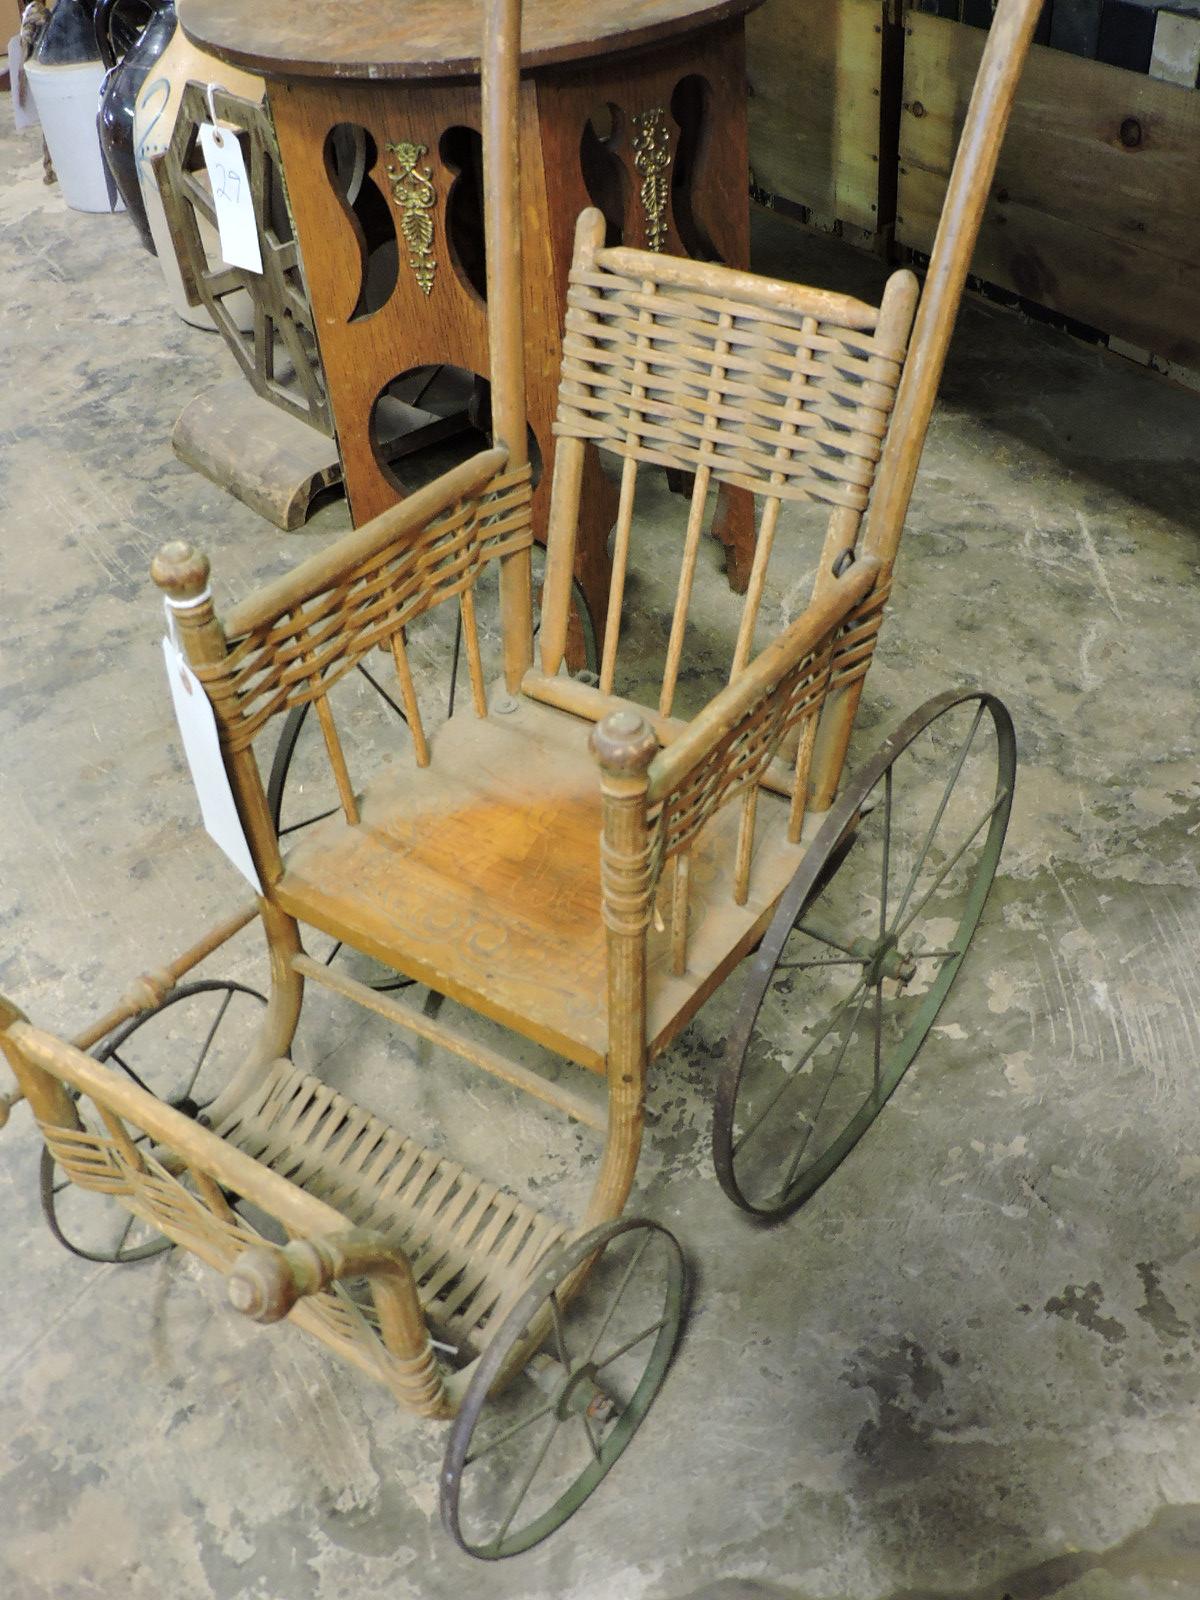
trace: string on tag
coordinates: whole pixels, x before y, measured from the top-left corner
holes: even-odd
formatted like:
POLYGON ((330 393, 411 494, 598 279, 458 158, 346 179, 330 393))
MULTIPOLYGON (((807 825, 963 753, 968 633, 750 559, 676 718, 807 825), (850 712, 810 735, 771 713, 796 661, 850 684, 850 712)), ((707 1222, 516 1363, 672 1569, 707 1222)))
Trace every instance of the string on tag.
POLYGON ((214 96, 215 84, 209 81, 205 87, 205 94, 210 123, 214 130, 214 141, 219 146, 223 145, 223 136, 218 127, 218 117, 215 105, 214 96))
POLYGON ((199 595, 183 600, 176 600, 164 594, 163 599, 168 635, 173 646, 182 654, 182 647, 179 639, 176 618, 176 613, 193 608, 212 598, 211 587, 207 586, 199 595))

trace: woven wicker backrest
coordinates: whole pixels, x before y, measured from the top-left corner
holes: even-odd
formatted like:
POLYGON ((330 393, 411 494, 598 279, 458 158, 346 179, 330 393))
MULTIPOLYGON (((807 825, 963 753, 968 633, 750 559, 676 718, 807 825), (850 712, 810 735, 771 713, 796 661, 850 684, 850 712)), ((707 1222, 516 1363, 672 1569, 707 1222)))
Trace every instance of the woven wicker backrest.
POLYGON ((844 552, 854 549, 889 423, 916 302, 916 282, 907 271, 893 275, 879 308, 852 298, 711 265, 626 248, 599 248, 582 219, 570 278, 561 386, 555 430, 561 444, 595 445, 622 458, 622 487, 600 689, 627 693, 615 680, 638 467, 653 465, 693 478, 690 510, 681 550, 660 537, 645 558, 660 572, 675 561, 680 571, 657 709, 670 713, 681 668, 699 542, 712 489, 756 497, 756 552, 729 665, 732 677, 750 660, 782 505, 803 502, 827 512, 816 579, 844 552))
POLYGON ((556 433, 589 440, 642 462, 693 472, 706 465, 716 480, 785 499, 812 499, 861 511, 865 507, 899 376, 905 338, 878 334, 879 309, 856 300, 626 248, 597 251, 593 265, 576 264, 571 272, 562 375, 570 386, 560 397, 556 433))

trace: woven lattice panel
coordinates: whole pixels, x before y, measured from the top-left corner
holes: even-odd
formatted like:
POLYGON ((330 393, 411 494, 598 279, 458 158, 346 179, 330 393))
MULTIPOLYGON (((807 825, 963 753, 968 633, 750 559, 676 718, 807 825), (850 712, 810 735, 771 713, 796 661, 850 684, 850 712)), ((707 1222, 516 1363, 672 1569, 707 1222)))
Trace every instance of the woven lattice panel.
POLYGON ((566 1235, 563 1228, 492 1183, 480 1179, 455 1162, 422 1146, 285 1060, 277 1063, 257 1094, 217 1130, 220 1135, 363 1226, 377 1231, 408 1255, 427 1317, 452 1342, 478 1345, 480 1328, 526 1283, 537 1261, 566 1235))
POLYGON ((530 544, 530 475, 527 467, 498 477, 481 493, 464 498, 405 544, 388 544, 319 590, 299 596, 290 609, 234 642, 224 660, 210 668, 196 668, 216 709, 228 750, 245 748, 272 716, 324 694, 366 654, 389 641, 419 616, 473 586, 484 564, 530 544))
POLYGON ((789 732, 818 711, 828 686, 830 650, 828 646, 803 658, 768 691, 751 714, 737 723, 675 789, 663 797, 655 824, 655 851, 660 864, 686 849, 713 814, 758 783, 789 732))
POLYGON ((891 575, 865 597, 846 620, 833 645, 829 689, 841 688, 866 676, 874 651, 892 585, 891 575))
MULTIPOLYGON (((177 1176, 141 1144, 125 1148, 109 1133, 88 1128, 70 1129, 41 1124, 45 1142, 62 1171, 77 1185, 115 1198, 131 1212, 219 1270, 227 1272, 246 1248, 263 1243, 263 1236, 234 1206, 238 1197, 226 1191, 214 1191, 222 1203, 219 1211, 189 1184, 187 1169, 180 1164, 181 1176, 177 1176), (131 1148, 138 1160, 128 1159, 131 1148)), ((412 1363, 397 1359, 381 1344, 371 1311, 359 1305, 339 1283, 301 1300, 290 1315, 294 1321, 390 1389, 401 1403, 419 1405, 426 1386, 412 1363)))
MULTIPOLYGON (((861 511, 866 505, 900 374, 902 349, 887 348, 873 328, 844 326, 823 315, 759 304, 677 283, 656 281, 651 257, 632 275, 606 268, 606 261, 625 262, 628 253, 600 251, 594 269, 571 271, 556 434, 585 439, 639 461, 690 471, 706 465, 718 480, 787 500, 807 499, 861 511)), ((812 302, 824 310, 830 296, 812 302)))

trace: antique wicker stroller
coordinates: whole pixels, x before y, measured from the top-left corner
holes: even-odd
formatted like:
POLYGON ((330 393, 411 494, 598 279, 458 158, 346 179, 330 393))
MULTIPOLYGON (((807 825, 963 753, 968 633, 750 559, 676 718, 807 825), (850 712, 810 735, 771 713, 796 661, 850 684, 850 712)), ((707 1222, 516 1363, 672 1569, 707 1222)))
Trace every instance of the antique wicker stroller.
POLYGON ((518 100, 519 0, 491 0, 483 66, 495 444, 216 619, 204 556, 169 544, 153 563, 183 653, 172 670, 209 700, 259 895, 69 1045, 0 1003, 0 1042, 43 1133, 46 1207, 61 1238, 60 1181, 130 1215, 106 1259, 135 1260, 161 1246, 128 1244, 134 1218, 228 1274, 233 1306, 265 1322, 289 1316, 425 1416, 454 1418, 441 1488, 444 1523, 465 1550, 489 1558, 525 1550, 577 1510, 624 1449, 663 1381, 683 1312, 679 1245, 654 1222, 621 1218, 639 1159, 647 1068, 747 953, 757 951, 718 1087, 715 1146, 720 1182, 751 1213, 781 1216, 823 1179, 878 1112, 926 1034, 960 965, 994 873, 1013 791, 1013 744, 1007 713, 987 694, 951 693, 921 709, 835 801, 949 334, 1039 0, 1000 0, 968 118, 911 347, 918 284, 907 270, 893 274, 880 304, 604 243, 602 217, 585 211, 576 229, 538 665, 531 662, 529 470, 522 403, 518 175, 512 153, 518 100), (307 980, 458 1054, 603 1134, 603 1152, 583 1219, 573 1229, 399 1131, 288 1060, 307 980), (690 721, 674 717, 707 495, 722 480, 763 497, 758 548, 725 685, 690 721), (644 462, 695 475, 655 708, 617 698, 635 485, 644 462), (563 674, 582 460, 595 444, 622 459, 620 508, 598 686, 563 674), (584 1095, 307 954, 301 931, 319 930, 604 1078, 605 1114, 584 1095), (340 807, 283 856, 252 744, 271 719, 303 703, 315 706, 340 807), (391 652, 414 759, 356 788, 329 702, 330 689, 370 651, 391 652), (270 954, 271 989, 254 1047, 205 1103, 194 1084, 239 986, 179 981, 257 916, 270 954), (410 666, 408 629, 451 600, 460 608, 474 705, 427 731, 410 666), (804 502, 829 513, 810 603, 762 647, 763 598, 782 508, 804 502), (156 1096, 128 1060, 135 1031, 209 990, 221 1003, 183 1086, 156 1096), (777 999, 826 970, 851 982, 793 1060, 759 1038, 777 999), (475 582, 489 563, 499 565, 505 678, 488 696, 475 611, 475 582), (925 737, 950 778, 914 767, 913 788, 934 797, 908 835, 900 820, 903 762, 925 737), (840 932, 812 919, 843 880, 857 908, 840 932), (882 875, 856 880, 869 826, 879 829, 882 875), (792 1091, 820 1078, 820 1107, 796 1113, 792 1091), (865 1087, 842 1093, 851 1059, 865 1063, 865 1087), (914 927, 936 912, 934 942, 915 942, 914 927), (962 794, 971 820, 942 837, 962 794), (990 727, 981 778, 963 786, 990 727), (967 729, 947 747, 942 730, 955 714, 967 729))

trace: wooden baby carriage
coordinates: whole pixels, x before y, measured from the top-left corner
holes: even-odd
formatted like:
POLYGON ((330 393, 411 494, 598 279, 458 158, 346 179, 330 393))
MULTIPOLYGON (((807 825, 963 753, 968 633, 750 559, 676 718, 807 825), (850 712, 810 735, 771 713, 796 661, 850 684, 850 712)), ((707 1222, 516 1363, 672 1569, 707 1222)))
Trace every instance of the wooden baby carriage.
MULTIPOLYGON (((483 65, 495 444, 217 618, 204 558, 184 544, 166 545, 153 566, 179 640, 182 692, 206 693, 259 896, 69 1046, 0 1001, 0 1042, 43 1132, 46 1208, 63 1240, 60 1182, 121 1209, 228 1274, 233 1306, 265 1322, 289 1316, 425 1416, 453 1418, 440 1495, 447 1530, 471 1554, 496 1558, 528 1548, 577 1510, 624 1449, 662 1383, 683 1314, 680 1247, 657 1223, 622 1217, 639 1159, 647 1069, 749 952, 748 988, 717 1083, 714 1147, 721 1185, 751 1213, 784 1215, 827 1175, 874 1118, 926 1035, 963 959, 994 873, 1013 792, 1013 740, 1007 713, 986 693, 950 693, 922 708, 837 797, 852 724, 887 598, 909 496, 980 214, 1038 3, 1001 0, 976 87, 911 345, 917 280, 897 271, 879 304, 605 243, 602 217, 585 211, 575 238, 538 664, 532 664, 529 484, 523 408, 518 177, 512 152, 518 105, 519 0, 492 0, 483 65), (567 1113, 604 1137, 590 1200, 573 1228, 451 1159, 438 1132, 422 1145, 289 1060, 306 981, 356 1002, 567 1113), (691 670, 685 653, 708 494, 724 481, 763 499, 756 558, 723 687, 690 719, 673 715, 691 670), (644 464, 694 476, 654 705, 616 693, 645 666, 628 657, 634 494, 644 464), (620 459, 620 505, 598 685, 564 674, 576 516, 585 452, 597 445, 620 459), (305 952, 315 930, 603 1077, 604 1113, 584 1094, 305 952), (253 746, 271 719, 304 704, 315 707, 340 808, 283 852, 253 746), (195 1083, 240 986, 180 981, 256 916, 267 939, 272 984, 254 1046, 211 1099, 195 1083), (377 650, 391 653, 412 756, 356 786, 330 701, 337 682, 377 650), (460 609, 473 703, 436 728, 425 726, 411 661, 413 626, 451 600, 460 609), (765 643, 772 552, 785 511, 814 504, 827 519, 810 602, 765 643), (176 1088, 157 1096, 130 1058, 137 1030, 208 990, 218 1011, 176 1088), (499 568, 504 678, 488 696, 474 595, 490 567, 499 568), (808 1016, 805 984, 831 979, 834 1003, 808 1016)), ((128 1225, 110 1259, 137 1259, 128 1225)))

